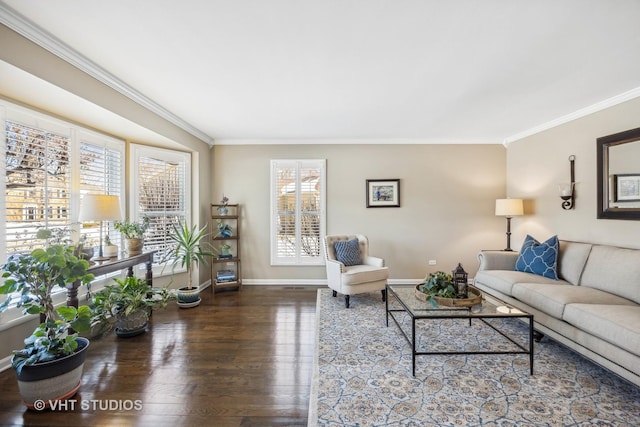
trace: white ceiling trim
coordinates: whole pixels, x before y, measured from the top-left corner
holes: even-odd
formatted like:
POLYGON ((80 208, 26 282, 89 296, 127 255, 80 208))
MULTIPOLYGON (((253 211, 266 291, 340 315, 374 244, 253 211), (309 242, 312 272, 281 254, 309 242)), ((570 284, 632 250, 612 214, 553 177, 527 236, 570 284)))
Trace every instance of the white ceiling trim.
POLYGON ((513 142, 533 135, 555 127, 572 121, 611 107, 638 97, 640 97, 640 87, 638 87, 579 110, 548 122, 516 134, 509 137, 504 140, 504 145, 506 146, 513 142))
POLYGON ((0 2, 0 22, 55 55, 115 90, 123 95, 210 145, 213 145, 213 139, 208 135, 161 106, 99 66, 32 22, 21 15, 5 4, 0 2))
POLYGON ((482 144, 489 145, 494 145, 503 144, 503 141, 496 139, 454 139, 448 138, 436 139, 414 138, 298 138, 292 138, 280 139, 276 138, 254 139, 215 139, 215 145, 339 145, 383 145, 387 144, 400 145, 435 145, 456 144, 460 145, 465 144, 478 145, 482 144))

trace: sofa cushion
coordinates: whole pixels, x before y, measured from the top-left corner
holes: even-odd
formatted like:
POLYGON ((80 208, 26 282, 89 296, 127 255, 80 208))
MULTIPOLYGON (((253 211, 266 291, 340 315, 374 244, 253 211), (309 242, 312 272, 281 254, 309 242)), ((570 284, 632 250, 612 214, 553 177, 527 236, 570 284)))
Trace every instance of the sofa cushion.
POLYGON ((593 245, 586 243, 573 242, 560 240, 559 244, 560 250, 558 260, 558 273, 559 277, 574 285, 578 285, 587 260, 593 245))
POLYGON ((363 264, 361 265, 357 265, 345 267, 345 270, 342 274, 342 285, 345 286, 357 285, 363 283, 367 283, 382 280, 386 280, 388 277, 388 268, 382 268, 363 264))
POLYGON ((624 298, 595 289, 567 284, 518 283, 513 286, 512 291, 513 296, 519 300, 549 315, 562 319, 563 313, 566 305, 574 303, 621 305, 628 305, 633 303, 624 298))
POLYGON ((613 293, 633 301, 640 304, 640 250, 620 248, 602 245, 594 245, 587 261, 581 280, 581 286, 591 287, 613 293))
MULTIPOLYGON (((563 320, 599 338, 640 356, 640 305, 632 305, 581 304, 568 304, 564 310, 563 320)), ((611 359, 615 358, 612 354, 611 359)))
POLYGON ((334 248, 336 255, 337 260, 342 263, 346 266, 358 265, 362 263, 361 256, 358 239, 354 239, 346 241, 338 241, 334 243, 334 248))
POLYGON ((567 282, 551 279, 541 276, 523 272, 506 270, 481 270, 476 273, 474 281, 496 290, 505 295, 512 296, 512 288, 515 283, 527 282, 528 283, 561 284, 567 284, 567 282))
POLYGON ((531 236, 527 235, 520 251, 516 264, 516 270, 536 274, 553 279, 558 279, 557 270, 559 246, 559 242, 557 236, 553 236, 546 241, 541 243, 531 236))

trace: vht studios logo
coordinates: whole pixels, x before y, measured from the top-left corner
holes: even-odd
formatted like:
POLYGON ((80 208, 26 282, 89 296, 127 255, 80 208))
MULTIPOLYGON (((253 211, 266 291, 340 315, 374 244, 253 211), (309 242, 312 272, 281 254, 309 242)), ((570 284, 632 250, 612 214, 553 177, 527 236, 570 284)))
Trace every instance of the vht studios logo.
POLYGON ((68 400, 36 400, 33 405, 35 410, 43 410, 48 408, 52 411, 73 411, 77 410, 86 411, 142 411, 143 405, 141 400, 124 400, 106 399, 78 400, 70 399, 68 400))

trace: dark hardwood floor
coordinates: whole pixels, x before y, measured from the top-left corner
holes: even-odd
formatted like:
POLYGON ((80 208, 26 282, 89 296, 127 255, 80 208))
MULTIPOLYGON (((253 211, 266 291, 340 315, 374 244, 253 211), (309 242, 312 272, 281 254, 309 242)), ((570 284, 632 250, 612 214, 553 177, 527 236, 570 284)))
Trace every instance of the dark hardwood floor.
POLYGON ((221 292, 213 296, 210 289, 203 291, 201 306, 190 309, 180 309, 173 303, 166 310, 154 311, 148 332, 133 338, 118 338, 113 334, 91 341, 80 391, 74 398, 76 407, 67 406, 67 410, 29 411, 21 404, 14 373, 11 369, 0 373, 0 425, 75 426, 306 426, 314 350, 316 287, 278 287, 244 286, 240 292, 234 291, 221 292))

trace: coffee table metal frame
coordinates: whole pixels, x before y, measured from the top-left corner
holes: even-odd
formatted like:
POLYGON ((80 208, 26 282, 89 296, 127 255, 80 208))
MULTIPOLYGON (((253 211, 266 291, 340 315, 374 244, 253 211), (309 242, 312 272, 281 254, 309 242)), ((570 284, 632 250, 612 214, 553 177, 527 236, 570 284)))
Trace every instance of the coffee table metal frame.
POLYGON ((533 375, 534 356, 533 347, 534 338, 533 315, 510 307, 505 302, 504 307, 509 311, 505 312, 499 312, 496 306, 483 299, 481 310, 478 306, 470 307, 457 307, 433 306, 430 301, 425 302, 419 301, 414 294, 415 285, 386 285, 387 296, 385 305, 386 309, 386 326, 389 327, 389 315, 393 319, 412 349, 412 373, 415 378, 415 371, 416 357, 422 355, 437 355, 450 354, 454 355, 469 354, 528 354, 530 363, 530 375, 533 375), (490 327, 518 347, 521 351, 454 351, 450 352, 432 351, 416 351, 416 321, 429 319, 468 319, 470 327, 473 319, 478 319, 490 327), (528 320, 529 328, 529 343, 528 348, 517 342, 486 320, 496 318, 519 318, 528 320), (394 312, 407 312, 411 318, 411 338, 404 330, 395 316, 394 312), (392 296, 400 305, 402 309, 389 309, 389 301, 392 296), (403 300, 397 292, 404 291, 403 297, 414 299, 409 303, 403 300))

